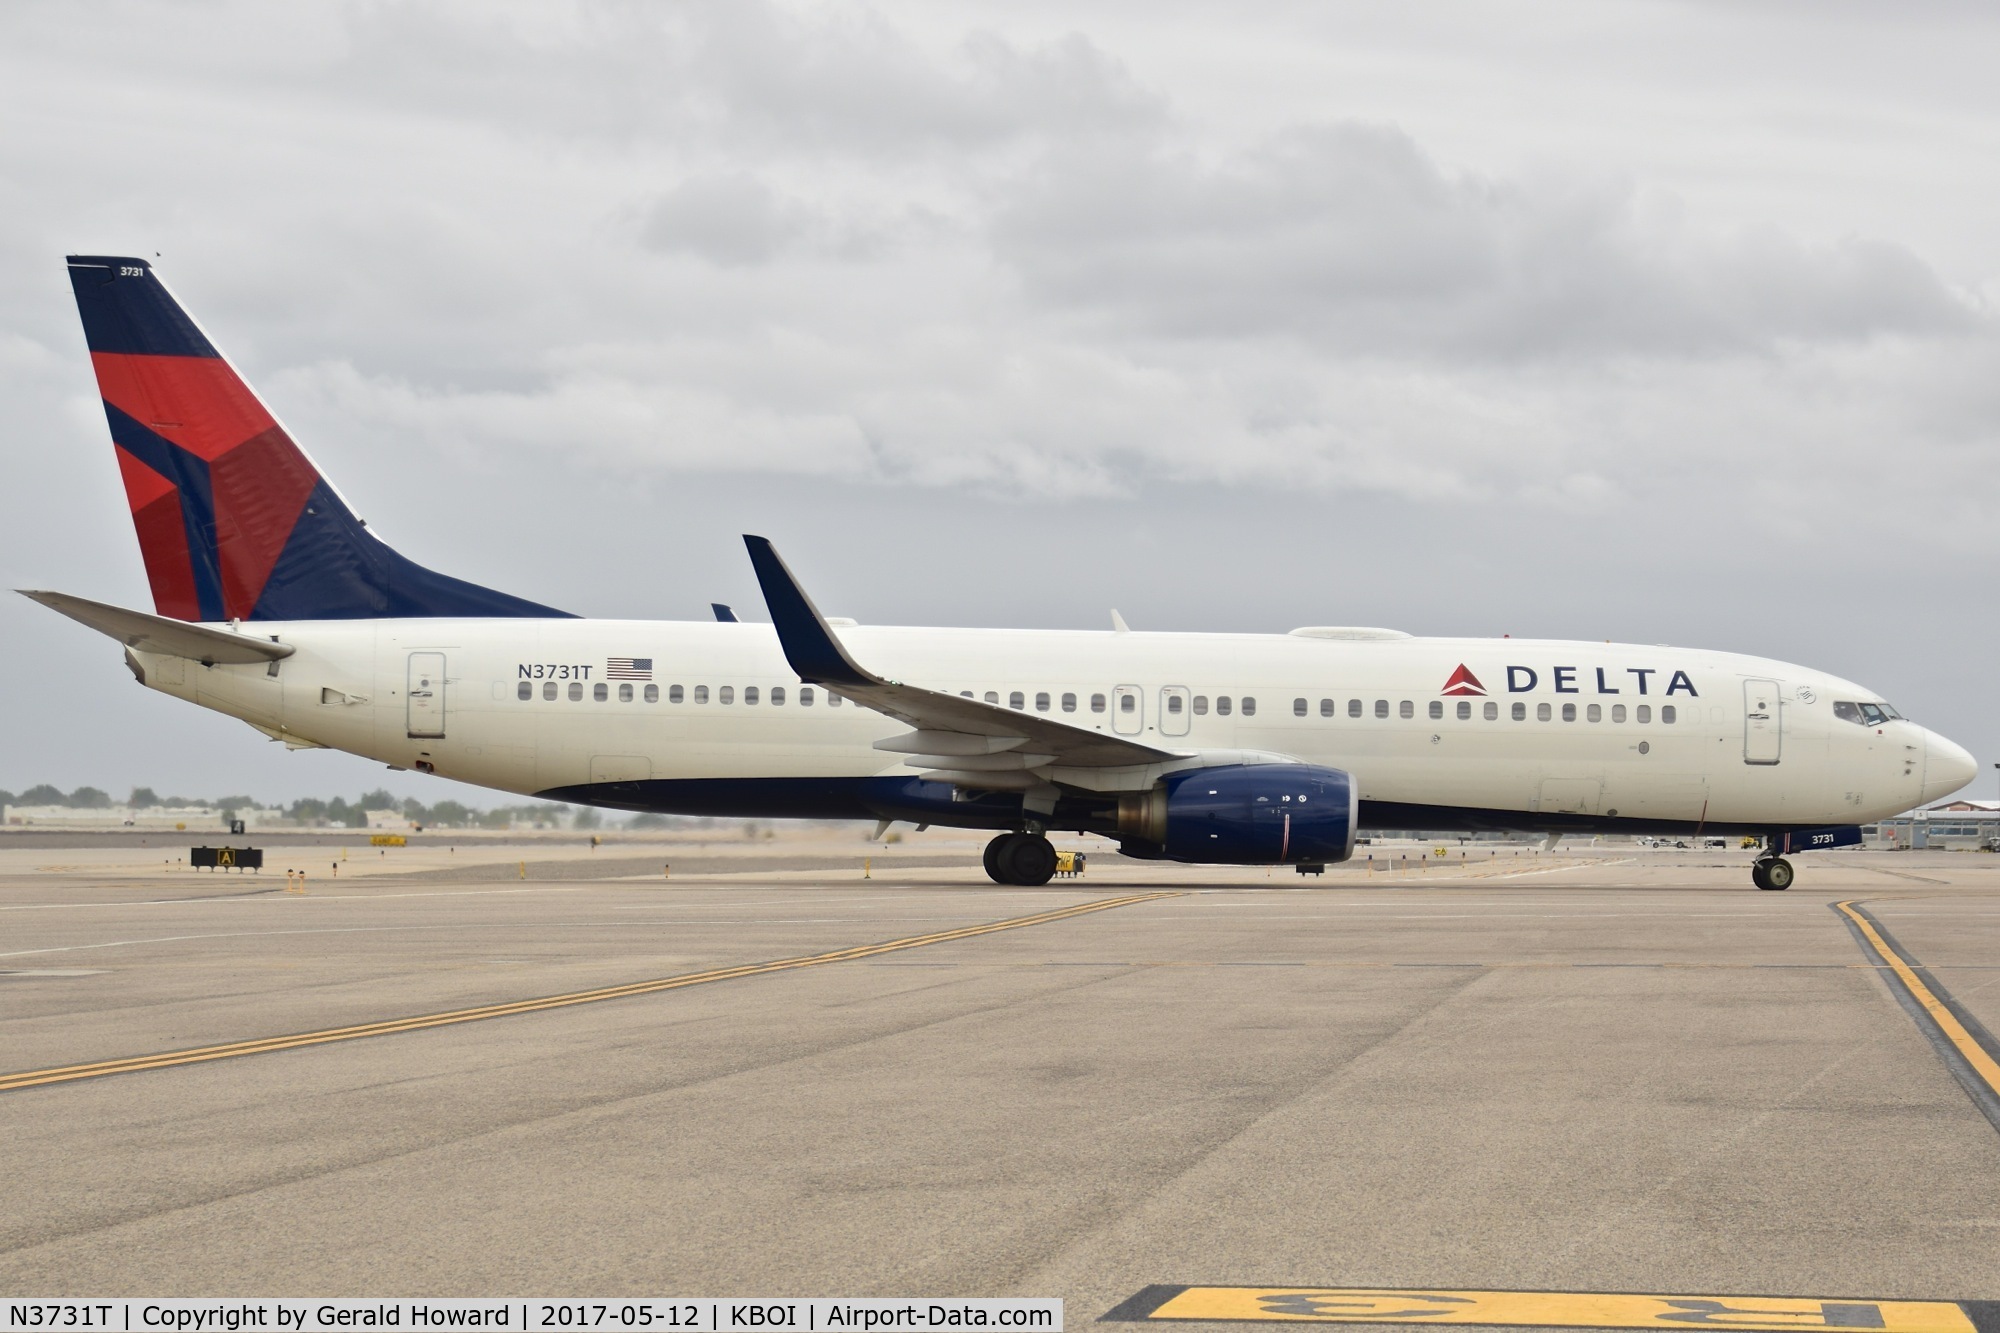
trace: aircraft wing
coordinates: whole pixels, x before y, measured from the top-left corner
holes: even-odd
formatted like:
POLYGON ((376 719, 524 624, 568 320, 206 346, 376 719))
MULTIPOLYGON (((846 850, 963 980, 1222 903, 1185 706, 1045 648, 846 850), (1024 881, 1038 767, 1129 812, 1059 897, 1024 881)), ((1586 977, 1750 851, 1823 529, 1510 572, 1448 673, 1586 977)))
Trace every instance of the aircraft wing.
POLYGON ((911 726, 915 733, 878 742, 876 748, 910 756, 904 761, 965 785, 1018 786, 1029 770, 1047 766, 1108 768, 1152 764, 1185 757, 1134 741, 953 694, 889 680, 867 671, 852 658, 767 539, 746 534, 745 541, 786 657, 801 679, 911 726))
POLYGON ((18 590, 25 596, 139 651, 182 657, 208 665, 267 662, 291 656, 297 649, 273 640, 130 610, 57 592, 34 590, 18 590))

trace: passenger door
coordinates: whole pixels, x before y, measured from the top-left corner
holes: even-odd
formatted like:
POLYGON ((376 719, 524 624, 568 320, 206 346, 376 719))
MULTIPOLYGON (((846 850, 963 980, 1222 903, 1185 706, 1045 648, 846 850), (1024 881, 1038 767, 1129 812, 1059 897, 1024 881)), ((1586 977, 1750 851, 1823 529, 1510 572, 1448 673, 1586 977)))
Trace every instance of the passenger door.
POLYGON ((1112 702, 1114 732, 1124 735, 1137 735, 1143 731, 1143 690, 1137 685, 1120 685, 1115 687, 1112 702))
POLYGON ((1775 765, 1780 762, 1782 743, 1782 704, 1778 694, 1777 681, 1750 679, 1744 682, 1745 729, 1744 744, 1744 763, 1754 765, 1775 765))
POLYGON ((412 738, 441 738, 445 736, 446 681, 445 677, 446 655, 438 652, 414 652, 409 655, 407 690, 407 735, 412 738))
POLYGON ((1160 692, 1160 708, 1158 725, 1161 734, 1168 736, 1186 736, 1190 728, 1189 690, 1185 687, 1171 686, 1162 688, 1160 692))

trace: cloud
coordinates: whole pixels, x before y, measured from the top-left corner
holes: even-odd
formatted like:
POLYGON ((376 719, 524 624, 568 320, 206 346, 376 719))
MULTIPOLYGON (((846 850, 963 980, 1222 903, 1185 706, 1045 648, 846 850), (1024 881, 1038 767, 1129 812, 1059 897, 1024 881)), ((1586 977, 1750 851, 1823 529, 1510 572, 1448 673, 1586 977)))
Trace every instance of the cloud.
POLYGON ((723 265, 756 264, 769 259, 804 230, 806 223, 801 211, 754 177, 739 173, 694 176, 662 194, 649 209, 639 232, 641 244, 656 251, 690 253, 723 265))
POLYGON ((1781 344, 1849 341, 1893 333, 1950 334, 1972 329, 1983 313, 1906 248, 1880 240, 1805 241, 1770 226, 1700 227, 1630 185, 1577 175, 1516 179, 1447 171, 1405 133, 1390 126, 1342 124, 1296 129, 1212 161, 1168 146, 1108 142, 1052 151, 1020 193, 994 213, 993 244, 1035 298, 1102 321, 1110 332, 1185 338, 1297 337, 1351 355, 1471 358, 1678 356, 1768 352, 1781 344))

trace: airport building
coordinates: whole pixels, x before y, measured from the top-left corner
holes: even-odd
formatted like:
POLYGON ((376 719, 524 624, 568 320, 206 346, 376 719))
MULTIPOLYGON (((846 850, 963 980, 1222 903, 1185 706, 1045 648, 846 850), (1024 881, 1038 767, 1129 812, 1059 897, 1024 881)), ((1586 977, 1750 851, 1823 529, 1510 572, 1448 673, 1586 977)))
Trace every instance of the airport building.
POLYGON ((2000 850, 2000 801, 1955 799, 1862 827, 1865 844, 1875 848, 1953 850, 2000 850))
POLYGON ((286 818, 283 809, 274 808, 242 807, 226 812, 220 807, 196 806, 134 808, 130 806, 75 807, 64 805, 10 805, 0 808, 0 823, 8 827, 39 827, 73 829, 114 829, 129 828, 162 830, 227 831, 232 819, 242 821, 247 828, 267 827, 286 818))

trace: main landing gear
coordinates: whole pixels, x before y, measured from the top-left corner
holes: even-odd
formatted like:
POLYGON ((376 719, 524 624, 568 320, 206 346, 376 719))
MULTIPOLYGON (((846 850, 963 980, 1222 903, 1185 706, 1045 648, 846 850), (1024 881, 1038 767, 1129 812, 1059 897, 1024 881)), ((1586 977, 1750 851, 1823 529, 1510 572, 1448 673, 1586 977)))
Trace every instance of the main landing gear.
POLYGON ((1787 890, 1794 883, 1795 872, 1790 862, 1780 857, 1766 856, 1754 862, 1752 873, 1753 882, 1759 890, 1787 890))
POLYGON ((1048 883, 1054 875, 1057 865, 1057 853, 1046 837, 1038 833, 1013 832, 999 835, 986 846, 983 857, 985 872, 997 883, 1021 886, 1036 886, 1048 883))

